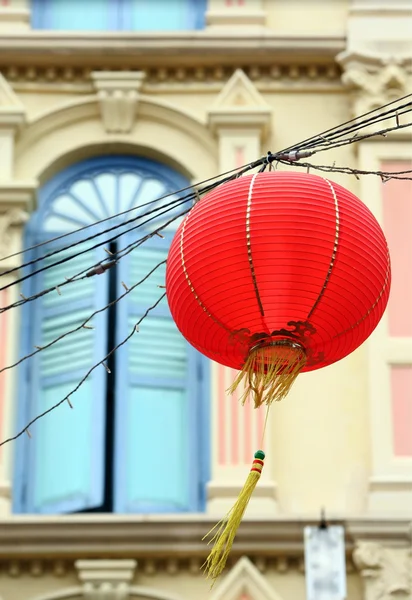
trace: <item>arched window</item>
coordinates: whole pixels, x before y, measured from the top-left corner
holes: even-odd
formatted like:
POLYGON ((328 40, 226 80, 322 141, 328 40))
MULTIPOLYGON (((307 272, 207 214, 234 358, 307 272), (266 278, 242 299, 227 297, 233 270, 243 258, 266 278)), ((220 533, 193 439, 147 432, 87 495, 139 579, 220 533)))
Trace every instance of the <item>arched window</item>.
MULTIPOLYGON (((200 511, 203 507, 208 465, 208 421, 207 362, 179 335, 164 298, 141 324, 140 330, 107 361, 108 372, 100 365, 70 398, 73 410, 67 402, 32 426, 30 439, 18 440, 13 502, 15 512, 48 513, 89 511, 140 512, 200 511)), ((110 271, 68 285, 24 306, 22 313, 22 356, 46 344, 68 330, 79 329, 22 364, 20 375, 19 421, 21 426, 69 394, 90 368, 126 337, 138 320, 163 292, 165 264, 160 267, 143 283, 116 304, 116 299, 166 257, 173 232, 167 228, 163 238, 154 236, 125 256, 110 271), (94 329, 80 327, 86 318, 111 303, 111 307, 97 313, 87 325, 94 329)), ((164 195, 189 185, 186 179, 162 164, 144 159, 124 156, 106 157, 83 161, 65 170, 46 184, 40 191, 38 208, 28 223, 25 242, 28 247, 66 232, 72 231, 133 207, 137 210, 99 225, 101 231, 117 224, 118 229, 85 243, 74 245, 98 230, 94 227, 31 251, 28 258, 36 258, 59 246, 71 244, 69 249, 32 267, 52 264, 68 255, 77 255, 74 259, 38 274, 27 280, 23 295, 31 295, 45 288, 53 287, 106 257, 103 247, 90 249, 104 238, 106 250, 114 252, 129 246, 173 214, 161 215, 148 222, 155 214, 125 225, 125 221, 172 200, 175 196, 141 207, 164 195), (114 241, 109 238, 123 234, 114 241)), ((174 214, 182 212, 182 206, 174 208, 174 214)))

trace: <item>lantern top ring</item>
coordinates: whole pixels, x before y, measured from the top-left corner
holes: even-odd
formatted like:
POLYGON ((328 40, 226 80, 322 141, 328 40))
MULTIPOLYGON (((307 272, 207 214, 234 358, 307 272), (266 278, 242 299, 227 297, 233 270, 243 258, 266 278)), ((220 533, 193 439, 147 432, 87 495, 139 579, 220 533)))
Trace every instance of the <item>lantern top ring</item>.
POLYGON ((256 350, 266 347, 286 346, 291 349, 302 351, 306 356, 306 352, 304 346, 298 342, 294 340, 284 339, 280 339, 278 340, 273 340, 269 341, 263 340, 256 344, 250 348, 249 353, 251 353, 256 350))

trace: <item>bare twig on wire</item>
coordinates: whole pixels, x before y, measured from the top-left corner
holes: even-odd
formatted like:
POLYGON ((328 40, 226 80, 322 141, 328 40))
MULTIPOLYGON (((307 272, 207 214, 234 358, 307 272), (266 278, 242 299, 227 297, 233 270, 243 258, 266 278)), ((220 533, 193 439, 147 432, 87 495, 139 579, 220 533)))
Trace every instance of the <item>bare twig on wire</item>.
MULTIPOLYGON (((321 165, 305 162, 297 162, 293 164, 298 167, 332 173, 341 173, 358 177, 361 175, 372 175, 379 176, 383 182, 389 181, 390 179, 401 180, 412 180, 412 168, 404 171, 395 171, 391 172, 385 171, 371 171, 347 167, 341 167, 333 165, 321 165)), ((288 161, 280 161, 282 164, 289 165, 288 161)))
MULTIPOLYGON (((179 194, 188 190, 195 190, 192 194, 196 199, 198 196, 198 191, 194 187, 209 183, 221 177, 228 176, 239 171, 239 169, 245 168, 249 168, 249 164, 242 167, 238 167, 204 180, 201 182, 187 186, 176 191, 170 192, 151 201, 130 208, 87 225, 81 227, 74 230, 49 239, 9 255, 0 258, 0 262, 4 261, 17 256, 21 255, 50 243, 58 241, 72 235, 78 234, 80 232, 113 219, 118 218, 129 213, 149 205, 154 204, 173 195, 179 194)), ((204 190, 200 190, 203 194, 204 190)), ((101 234, 105 233, 104 230, 101 234)), ((90 238, 86 238, 85 241, 90 238)))
MULTIPOLYGON (((138 219, 157 212, 162 209, 167 209, 148 220, 115 235, 98 243, 48 265, 40 268, 0 288, 0 291, 29 279, 35 275, 65 263, 84 254, 114 241, 147 223, 165 214, 171 210, 194 199, 194 193, 183 198, 179 198, 170 203, 156 208, 144 214, 134 218, 124 223, 117 224, 102 233, 106 233, 134 222, 138 219)), ((2 272, 1 277, 37 263, 55 255, 91 240, 102 234, 97 233, 84 240, 80 240, 73 243, 69 246, 57 249, 45 255, 29 261, 17 267, 12 268, 2 272)), ((111 259, 105 258, 94 266, 96 267, 111 259)))
POLYGON ((155 309, 161 301, 166 296, 165 292, 152 306, 148 308, 144 314, 137 322, 127 336, 118 344, 110 350, 104 358, 92 366, 85 375, 73 389, 62 399, 42 413, 33 418, 29 423, 15 435, 8 438, 0 443, 0 447, 8 443, 17 439, 26 433, 29 434, 30 430, 29 429, 34 423, 53 411, 66 402, 70 402, 70 398, 83 384, 86 380, 97 367, 104 364, 110 356, 116 352, 121 347, 128 342, 135 333, 138 332, 138 328, 141 323, 153 309, 155 309))
MULTIPOLYGON (((281 152, 284 153, 295 150, 311 147, 315 147, 318 140, 324 138, 328 139, 330 137, 340 134, 344 135, 352 130, 352 128, 360 124, 367 126, 371 125, 377 118, 383 114, 389 115, 399 109, 399 106, 393 106, 403 101, 412 98, 412 94, 408 94, 404 96, 388 103, 349 120, 341 124, 328 129, 318 134, 312 136, 298 143, 283 149, 281 152), (393 107, 388 112, 382 113, 381 111, 389 107, 393 107)), ((407 106, 409 102, 403 105, 403 106, 407 106)))
MULTIPOLYGON (((367 138, 385 134, 392 131, 410 126, 412 123, 400 124, 399 115, 412 111, 412 102, 396 106, 385 112, 380 112, 385 108, 412 96, 408 95, 384 106, 349 121, 345 124, 336 127, 274 154, 270 154, 270 163, 279 158, 287 160, 286 152, 294 148, 298 151, 307 148, 313 149, 313 153, 327 150, 359 141, 367 138), (392 115, 396 120, 396 126, 360 136, 356 134, 342 140, 342 136, 384 120, 388 120, 392 115), (376 112, 380 113, 366 119, 362 118, 376 112)), ((226 181, 238 176, 249 170, 268 162, 268 157, 263 157, 252 163, 232 170, 199 183, 165 195, 142 205, 131 208, 71 232, 66 233, 36 245, 0 259, 0 261, 22 254, 30 250, 84 230, 104 222, 157 202, 170 196, 190 189, 195 190, 182 198, 176 199, 165 206, 171 206, 183 200, 195 200, 199 198, 198 186, 229 174, 235 174, 230 177, 214 183, 199 192, 204 193, 226 181)), ((137 216, 123 223, 119 223, 113 226, 67 246, 57 249, 45 255, 2 273, 4 275, 33 264, 85 242, 133 222, 164 207, 164 205, 142 215, 137 216)), ((93 249, 114 240, 129 231, 125 231, 117 236, 94 246, 88 250, 93 249)), ((51 264, 47 268, 66 262, 81 253, 78 253, 59 262, 51 264)), ((20 282, 21 279, 4 286, 1 290, 20 282)), ((41 269, 26 276, 30 277, 45 269, 41 269)))
MULTIPOLYGON (((152 232, 149 233, 138 240, 130 244, 118 252, 125 252, 119 257, 121 258, 129 253, 128 249, 132 250, 143 243, 154 235, 169 225, 174 221, 187 213, 189 209, 188 209, 175 216, 152 232)), ((56 290, 56 286, 47 288, 31 296, 25 297, 9 305, 0 308, 0 314, 6 311, 37 299, 56 290)), ((91 267, 90 266, 62 282, 58 284, 59 288, 75 282, 85 278, 91 267)), ((103 264, 109 259, 105 259, 96 264, 91 268, 94 268, 101 264, 103 264)), ((139 225, 140 226, 152 220, 153 218, 139 225)))
MULTIPOLYGON (((137 229, 170 211, 167 204, 165 210, 129 229, 99 243, 44 267, 40 268, 17 279, 1 287, 0 291, 7 289, 53 267, 57 266, 99 247, 107 244, 118 239, 119 237, 137 229)), ((197 190, 196 195, 194 192, 169 204, 173 204, 173 209, 191 200, 193 201, 199 193, 206 193, 221 184, 238 176, 240 170, 236 170, 235 174, 213 183, 200 190, 197 190)), ((105 264, 111 257, 102 260, 90 267, 68 279, 59 286, 78 280, 79 276, 83 274, 91 268, 95 268, 105 264)), ((59 249, 47 255, 21 265, 18 268, 21 269, 47 257, 58 253, 64 249, 59 249)), ((0 308, 0 312, 21 305, 16 303, 7 307, 0 308)), ((146 216, 165 207, 161 206, 141 216, 146 216)), ((253 163, 240 171, 242 173, 254 167, 253 163)), ((4 276, 18 269, 14 268, 3 273, 4 276)), ((92 236, 77 243, 83 243, 97 236, 92 236)), ((48 293, 56 288, 52 288, 45 293, 48 293)), ((28 300, 37 298, 35 297, 26 298, 28 300)), ((187 211, 176 216, 177 218, 187 211)), ((109 230, 114 229, 119 226, 115 226, 109 230)), ((259 159, 256 163, 261 164, 259 159)))
POLYGON ((361 141, 369 138, 387 135, 388 133, 402 129, 412 126, 412 121, 404 124, 398 124, 392 127, 388 127, 375 132, 371 132, 363 135, 356 134, 351 137, 342 140, 338 140, 334 142, 330 142, 324 147, 320 143, 319 147, 315 147, 312 152, 317 153, 326 151, 361 141))
POLYGON ((35 346, 36 350, 24 356, 14 363, 0 369, 0 373, 18 366, 24 362, 24 361, 49 348, 68 336, 82 329, 93 329, 93 327, 87 325, 95 316, 107 310, 116 304, 149 278, 158 268, 168 261, 164 260, 160 262, 138 282, 129 287, 125 287, 126 291, 117 298, 103 307, 95 311, 80 324, 71 330, 65 332, 50 342, 42 346, 35 346))

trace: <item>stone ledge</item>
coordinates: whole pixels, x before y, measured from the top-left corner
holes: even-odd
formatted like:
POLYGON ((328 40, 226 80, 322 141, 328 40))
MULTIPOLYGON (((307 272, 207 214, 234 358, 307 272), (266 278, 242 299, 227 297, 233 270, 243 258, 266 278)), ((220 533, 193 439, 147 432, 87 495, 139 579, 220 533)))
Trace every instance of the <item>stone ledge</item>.
MULTIPOLYGON (((193 514, 184 517, 180 515, 135 516, 109 515, 23 516, 14 516, 0 521, 0 559, 26 559, 32 557, 61 559, 66 558, 106 558, 117 556, 136 558, 205 557, 209 549, 202 538, 217 520, 205 515, 193 514)), ((295 557, 303 555, 303 529, 305 525, 316 525, 318 520, 311 517, 307 519, 302 517, 298 519, 246 519, 240 527, 232 552, 234 557, 243 555, 272 557, 277 556, 295 557)), ((347 553, 351 553, 358 540, 372 541, 394 547, 409 547, 411 517, 392 519, 369 518, 349 519, 330 518, 330 522, 345 525, 347 553)))
POLYGON ((0 181, 0 213, 10 209, 19 208, 29 211, 33 209, 34 205, 34 198, 38 185, 36 181, 0 181))
POLYGON ((234 28, 230 31, 218 31, 180 32, 154 36, 150 33, 109 33, 91 32, 83 33, 30 31, 25 34, 9 32, 1 34, 0 41, 0 65, 23 65, 27 68, 33 65, 51 65, 55 68, 64 65, 86 65, 112 67, 112 65, 130 68, 135 67, 141 69, 146 65, 177 66, 224 65, 231 64, 235 61, 245 62, 251 61, 269 65, 278 60, 284 60, 291 63, 301 60, 306 64, 314 61, 331 63, 335 63, 335 56, 345 49, 345 39, 341 36, 311 36, 279 37, 272 32, 266 33, 257 33, 238 31, 234 28))

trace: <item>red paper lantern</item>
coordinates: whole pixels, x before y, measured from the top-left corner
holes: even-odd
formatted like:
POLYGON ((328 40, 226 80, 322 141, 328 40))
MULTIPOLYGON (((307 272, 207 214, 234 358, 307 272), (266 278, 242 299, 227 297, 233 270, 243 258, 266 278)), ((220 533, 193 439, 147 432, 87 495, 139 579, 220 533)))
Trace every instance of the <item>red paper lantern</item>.
MULTIPOLYGON (((390 287, 390 262, 387 243, 379 224, 368 209, 356 196, 336 183, 315 175, 293 172, 270 172, 244 176, 222 185, 209 193, 194 206, 177 231, 171 246, 167 263, 166 284, 169 307, 179 330, 192 345, 209 358, 241 371, 231 390, 241 382, 245 383, 243 399, 253 396, 256 408, 285 396, 299 373, 327 366, 345 357, 366 340, 380 320, 387 304, 390 287)), ((258 450, 247 481, 236 503, 218 532, 216 544, 206 562, 208 573, 215 579, 222 571, 238 526, 263 466, 264 452, 258 450)))
POLYGON ((308 359, 301 371, 308 371, 329 365, 348 355, 367 339, 380 320, 387 304, 390 287, 390 263, 387 243, 378 222, 366 206, 353 194, 336 183, 315 175, 295 172, 269 172, 245 176, 217 187, 196 204, 177 231, 169 252, 166 277, 167 296, 172 315, 183 336, 204 355, 226 366, 241 370, 251 348, 262 342, 295 340, 303 346, 308 359))

